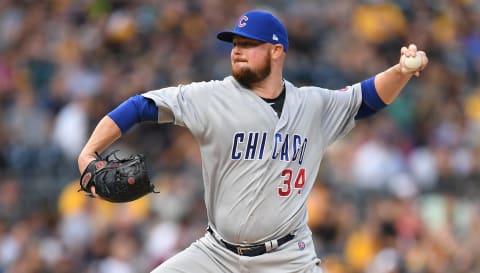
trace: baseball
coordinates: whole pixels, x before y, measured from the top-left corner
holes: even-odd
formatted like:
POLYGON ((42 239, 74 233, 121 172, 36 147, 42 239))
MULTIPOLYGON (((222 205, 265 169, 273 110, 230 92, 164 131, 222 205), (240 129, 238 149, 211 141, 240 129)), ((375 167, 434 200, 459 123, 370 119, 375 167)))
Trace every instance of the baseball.
POLYGON ((402 61, 405 67, 410 70, 418 70, 422 64, 422 58, 421 56, 417 54, 416 56, 411 57, 407 57, 404 55, 401 56, 402 61))

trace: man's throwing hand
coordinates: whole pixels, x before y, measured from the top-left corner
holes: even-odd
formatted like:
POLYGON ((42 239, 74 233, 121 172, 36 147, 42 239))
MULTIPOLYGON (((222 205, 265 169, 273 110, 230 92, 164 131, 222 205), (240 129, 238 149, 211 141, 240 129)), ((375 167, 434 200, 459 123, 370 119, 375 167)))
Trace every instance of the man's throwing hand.
POLYGON ((407 47, 402 47, 401 50, 400 64, 401 72, 405 74, 412 74, 418 77, 421 71, 425 68, 428 63, 428 59, 424 51, 418 51, 416 44, 411 44, 407 47))

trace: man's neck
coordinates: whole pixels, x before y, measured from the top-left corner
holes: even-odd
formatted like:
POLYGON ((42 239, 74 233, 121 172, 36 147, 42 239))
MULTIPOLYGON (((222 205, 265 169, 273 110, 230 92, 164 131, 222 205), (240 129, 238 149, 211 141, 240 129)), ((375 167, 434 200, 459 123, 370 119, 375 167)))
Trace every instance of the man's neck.
POLYGON ((263 98, 268 99, 273 99, 278 97, 281 93, 282 92, 284 83, 282 77, 275 79, 270 79, 268 78, 261 82, 252 85, 251 88, 257 95, 263 98))

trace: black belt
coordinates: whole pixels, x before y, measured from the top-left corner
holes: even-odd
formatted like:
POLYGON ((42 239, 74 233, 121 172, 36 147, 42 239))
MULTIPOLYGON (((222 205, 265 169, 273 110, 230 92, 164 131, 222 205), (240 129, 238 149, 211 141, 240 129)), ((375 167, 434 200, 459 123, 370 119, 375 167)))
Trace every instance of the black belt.
POLYGON ((280 246, 293 239, 296 236, 292 234, 288 234, 285 236, 276 240, 272 240, 261 244, 249 245, 237 245, 231 244, 225 241, 215 234, 213 230, 209 226, 206 230, 210 233, 218 240, 225 245, 226 248, 235 253, 239 255, 252 257, 261 255, 266 253, 280 246))

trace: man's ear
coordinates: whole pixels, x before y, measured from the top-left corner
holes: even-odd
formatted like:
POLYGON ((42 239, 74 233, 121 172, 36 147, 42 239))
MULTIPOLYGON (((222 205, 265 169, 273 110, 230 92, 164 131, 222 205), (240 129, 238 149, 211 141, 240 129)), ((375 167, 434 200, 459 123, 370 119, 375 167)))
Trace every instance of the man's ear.
POLYGON ((271 50, 271 55, 274 60, 278 59, 283 56, 284 52, 283 45, 279 44, 274 44, 271 50))

